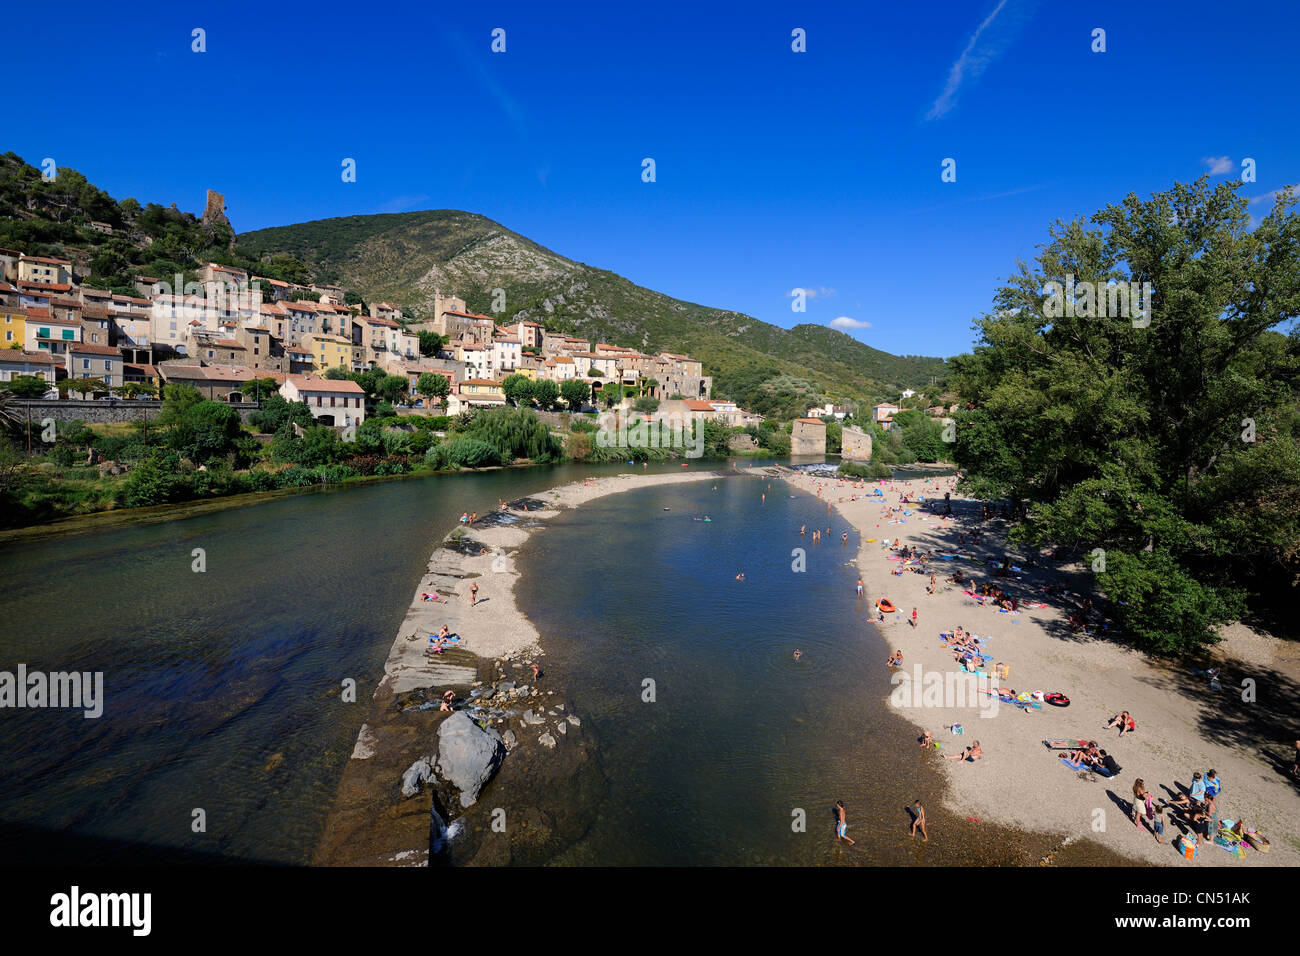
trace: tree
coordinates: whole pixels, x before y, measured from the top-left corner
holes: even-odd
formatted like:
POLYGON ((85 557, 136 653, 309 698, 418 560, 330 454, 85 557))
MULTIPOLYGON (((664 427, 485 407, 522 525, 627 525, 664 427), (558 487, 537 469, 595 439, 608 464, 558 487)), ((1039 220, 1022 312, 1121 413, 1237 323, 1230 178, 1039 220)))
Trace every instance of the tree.
POLYGON ((532 397, 542 409, 549 410, 554 408, 560 396, 559 386, 553 380, 541 379, 532 383, 532 397))
POLYGON ((43 377, 30 375, 21 375, 15 377, 9 382, 2 384, 4 389, 18 398, 31 399, 39 399, 44 396, 51 386, 43 377))
POLYGON ((243 383, 241 390, 246 398, 255 401, 260 401, 278 392, 278 386, 274 378, 268 377, 264 378, 256 378, 243 383))
POLYGON ((503 389, 506 400, 512 405, 519 406, 527 406, 534 397, 534 381, 524 375, 516 373, 506 377, 503 382, 503 389))
POLYGON ((598 393, 600 398, 604 403, 607 408, 611 408, 622 400, 624 392, 623 387, 620 382, 612 381, 603 384, 598 393))
POLYGON ((967 487, 1010 497, 1029 518, 1014 530, 1020 540, 1088 553, 1112 616, 1135 642, 1161 651, 1190 652, 1216 639, 1216 626, 1245 612, 1286 614, 1292 582, 1300 575, 1300 340, 1274 330, 1300 313, 1300 218, 1285 193, 1255 228, 1239 183, 1210 184, 1203 178, 1142 200, 1134 194, 1084 220, 1055 224, 1034 265, 1023 263, 995 293, 992 311, 975 323, 979 338, 975 353, 953 359, 953 382, 969 407, 956 415, 955 458, 970 476, 967 487), (1073 298, 1057 295, 1071 281, 1073 298))
POLYGON ((55 385, 61 396, 65 398, 74 393, 81 395, 91 395, 109 392, 109 387, 103 379, 98 377, 88 377, 86 378, 67 378, 58 380, 55 385))
POLYGON ((163 387, 163 403, 155 422, 156 426, 167 427, 177 424, 188 409, 204 400, 200 391, 193 386, 181 384, 168 384, 163 387))
POLYGON ((569 379, 562 383, 560 391, 570 410, 575 412, 580 411, 583 405, 589 400, 591 391, 589 384, 581 379, 569 379))
POLYGON ((408 380, 405 376, 395 375, 386 375, 377 382, 375 391, 376 397, 390 403, 395 403, 406 396, 409 385, 408 380))
POLYGON ((355 380, 355 374, 346 369, 341 366, 332 366, 327 369, 322 377, 329 380, 355 380))
POLYGON ((649 396, 643 396, 636 399, 633 405, 635 410, 644 414, 652 414, 658 410, 659 404, 659 400, 649 396))
POLYGON ((427 372, 420 375, 417 382, 417 392, 426 399, 436 398, 440 401, 448 395, 450 390, 450 382, 447 377, 439 373, 427 372))
POLYGON ((445 339, 437 333, 425 330, 418 331, 419 347, 419 351, 422 356, 431 357, 436 356, 445 344, 445 339))
POLYGON ((158 387, 150 383, 140 382, 127 382, 112 389, 116 394, 129 399, 137 398, 141 396, 156 397, 158 393, 158 387))
POLYGON ((303 427, 314 425, 314 419, 308 406, 300 401, 290 402, 277 393, 273 393, 262 403, 262 407, 250 415, 250 424, 264 434, 275 434, 288 422, 296 423, 303 427))
POLYGON ((539 461, 548 461, 558 456, 560 451, 558 442, 533 410, 526 408, 498 408, 483 411, 474 417, 471 423, 459 432, 462 436, 486 442, 494 448, 502 462, 523 458, 539 461))
POLYGON ((168 444, 180 455, 199 465, 228 454, 234 450, 234 444, 241 431, 241 421, 238 412, 223 402, 202 401, 187 408, 168 436, 168 444))

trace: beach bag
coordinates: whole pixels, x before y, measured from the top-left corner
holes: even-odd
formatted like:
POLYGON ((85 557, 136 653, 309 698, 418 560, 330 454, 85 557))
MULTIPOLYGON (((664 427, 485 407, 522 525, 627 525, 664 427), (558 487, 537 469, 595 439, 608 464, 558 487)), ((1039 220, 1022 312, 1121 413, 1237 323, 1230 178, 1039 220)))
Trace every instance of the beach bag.
POLYGON ((964 731, 962 724, 958 723, 952 724, 951 730, 954 735, 963 735, 964 731))
POLYGON ((1190 839, 1184 835, 1181 839, 1181 851, 1185 859, 1193 861, 1196 860, 1198 849, 1194 840, 1190 839))

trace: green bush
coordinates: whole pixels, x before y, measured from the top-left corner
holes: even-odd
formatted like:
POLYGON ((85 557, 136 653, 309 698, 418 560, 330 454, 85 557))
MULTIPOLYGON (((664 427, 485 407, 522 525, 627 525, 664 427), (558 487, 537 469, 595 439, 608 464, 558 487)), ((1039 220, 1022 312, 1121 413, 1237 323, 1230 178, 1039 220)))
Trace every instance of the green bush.
POLYGON ((158 451, 132 468, 118 494, 118 503, 125 507, 139 507, 187 500, 190 493, 189 482, 179 471, 179 456, 174 452, 166 453, 158 451))
POLYGON ((486 467, 503 463, 501 457, 495 446, 478 439, 458 436, 436 446, 426 453, 426 462, 439 469, 486 467))

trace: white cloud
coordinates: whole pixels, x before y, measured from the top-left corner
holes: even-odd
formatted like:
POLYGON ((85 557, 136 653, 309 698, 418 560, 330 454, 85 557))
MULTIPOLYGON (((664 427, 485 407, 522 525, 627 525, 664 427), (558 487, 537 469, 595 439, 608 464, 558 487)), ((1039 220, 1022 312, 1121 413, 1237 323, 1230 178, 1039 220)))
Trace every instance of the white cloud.
POLYGON ((1280 189, 1272 191, 1263 195, 1250 198, 1249 203, 1254 204, 1266 203, 1270 206, 1274 205, 1279 198, 1283 198, 1286 195, 1297 195, 1296 187, 1291 186, 1287 186, 1280 189))
POLYGON ((818 287, 810 287, 798 287, 787 293, 787 297, 793 298, 801 292, 806 299, 814 299, 819 297, 826 298, 836 295, 836 289, 824 286, 818 287))
POLYGON ((1005 48, 1005 44, 989 43, 982 47, 978 47, 981 37, 1007 5, 1010 0, 1000 0, 994 10, 980 25, 972 36, 963 52, 953 64, 943 91, 933 104, 925 119, 930 120, 941 118, 955 105, 956 95, 965 79, 975 80, 983 71, 1005 48))
POLYGON ((1226 156, 1221 156, 1217 157, 1206 157, 1202 160, 1206 165, 1210 175, 1218 175, 1233 172, 1235 167, 1230 157, 1226 156))
POLYGON ((840 316, 830 321, 829 325, 840 330, 845 330, 864 329, 872 327, 872 323, 863 320, 859 320, 846 316, 840 316))

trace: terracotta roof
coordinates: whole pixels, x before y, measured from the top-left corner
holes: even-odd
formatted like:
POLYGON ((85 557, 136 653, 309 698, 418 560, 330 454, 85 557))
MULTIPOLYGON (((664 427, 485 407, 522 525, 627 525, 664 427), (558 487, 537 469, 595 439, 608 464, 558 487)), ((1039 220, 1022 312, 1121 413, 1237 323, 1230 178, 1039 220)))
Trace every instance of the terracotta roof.
POLYGON ((821 425, 825 424, 820 418, 800 418, 795 421, 803 423, 821 425))
POLYGON ((237 341, 232 339, 220 339, 213 344, 217 347, 235 350, 246 350, 244 346, 237 341))
POLYGON ((41 283, 19 282, 20 291, 31 294, 49 295, 53 293, 70 291, 73 287, 69 284, 53 283, 41 283))
POLYGON ((275 374, 262 370, 257 370, 237 365, 192 366, 188 365, 163 365, 158 369, 165 379, 173 379, 200 380, 224 383, 239 383, 256 378, 273 378, 275 374))
POLYGON ((461 385, 478 385, 501 386, 502 383, 497 381, 482 379, 466 379, 459 383, 461 385))
POLYGON ((491 316, 455 310, 443 310, 443 314, 448 314, 471 318, 478 320, 484 320, 496 322, 491 316))
POLYGON ((353 394, 364 394, 364 390, 358 383, 348 380, 325 379, 308 376, 290 375, 288 379, 299 391, 314 392, 339 392, 353 394))
POLYGON ((121 358, 121 353, 119 349, 106 346, 81 342, 69 343, 68 349, 68 353, 85 354, 109 355, 121 358))
POLYGON ((65 260, 54 258, 22 255, 19 261, 36 262, 59 265, 71 266, 70 260, 65 260))
POLYGON ((711 402, 702 400, 685 400, 684 404, 689 409, 693 411, 711 411, 715 410, 711 402))
POLYGON ((25 350, 0 349, 0 361, 21 362, 32 364, 61 365, 62 363, 59 359, 45 351, 30 352, 25 350))

